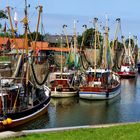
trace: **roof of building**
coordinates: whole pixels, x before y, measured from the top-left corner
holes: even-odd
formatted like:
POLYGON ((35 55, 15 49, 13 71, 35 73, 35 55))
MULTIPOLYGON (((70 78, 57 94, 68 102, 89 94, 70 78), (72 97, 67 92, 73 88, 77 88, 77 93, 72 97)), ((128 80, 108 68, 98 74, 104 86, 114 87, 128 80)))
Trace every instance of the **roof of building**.
MULTIPOLYGON (((47 50, 45 51, 49 50, 56 51, 61 51, 61 50, 65 52, 68 52, 69 50, 68 48, 64 48, 63 46, 62 50, 60 47, 52 47, 54 46, 49 47, 49 43, 48 42, 44 42, 38 41, 36 43, 36 47, 35 47, 35 43, 34 41, 30 43, 28 43, 28 49, 31 50, 35 49, 36 48, 37 51, 42 50, 47 50)), ((11 44, 11 49, 17 49, 15 48, 20 49, 26 49, 25 44, 25 42, 23 38, 17 38, 14 40, 13 38, 6 38, 0 37, 0 45, 2 48, 2 45, 6 45, 8 40, 9 39, 11 44)))
MULTIPOLYGON (((62 35, 63 36, 59 35, 46 35, 44 40, 50 43, 56 44, 61 42, 61 36, 62 38, 62 43, 67 43, 66 38, 66 36, 62 35)), ((71 42, 73 38, 71 35, 69 35, 67 36, 68 40, 68 43, 72 43, 71 42)))

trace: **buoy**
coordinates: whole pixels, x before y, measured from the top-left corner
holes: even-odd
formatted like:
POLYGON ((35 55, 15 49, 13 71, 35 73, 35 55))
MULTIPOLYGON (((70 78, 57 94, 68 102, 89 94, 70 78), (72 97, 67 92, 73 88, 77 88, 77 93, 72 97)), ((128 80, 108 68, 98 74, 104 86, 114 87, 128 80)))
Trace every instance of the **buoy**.
POLYGON ((7 125, 7 120, 3 120, 2 123, 3 125, 7 125))
POLYGON ((10 118, 5 119, 7 120, 7 124, 11 124, 12 123, 12 119, 10 118))

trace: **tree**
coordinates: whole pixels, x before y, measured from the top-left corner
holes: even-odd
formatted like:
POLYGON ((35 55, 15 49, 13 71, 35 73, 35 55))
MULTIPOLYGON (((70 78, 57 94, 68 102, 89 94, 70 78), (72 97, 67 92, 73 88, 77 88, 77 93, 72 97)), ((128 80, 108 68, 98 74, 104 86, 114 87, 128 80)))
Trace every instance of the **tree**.
POLYGON ((8 18, 4 11, 0 10, 0 19, 8 19, 8 18))
POLYGON ((78 43, 78 47, 81 46, 82 38, 81 34, 80 36, 79 34, 77 38, 78 43))
MULTIPOLYGON (((93 28, 89 28, 91 29, 87 29, 84 33, 83 31, 82 38, 84 35, 84 46, 93 46, 94 42, 95 29, 93 28)), ((103 38, 104 37, 102 37, 100 32, 98 32, 99 36, 99 42, 102 42, 103 38)))

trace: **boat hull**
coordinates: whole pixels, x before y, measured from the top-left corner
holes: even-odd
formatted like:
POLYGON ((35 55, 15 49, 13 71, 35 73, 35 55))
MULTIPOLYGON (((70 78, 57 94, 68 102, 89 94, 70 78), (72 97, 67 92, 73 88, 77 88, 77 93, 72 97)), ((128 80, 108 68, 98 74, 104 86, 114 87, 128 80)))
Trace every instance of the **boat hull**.
POLYGON ((136 72, 118 72, 117 74, 122 78, 135 78, 136 76, 136 72))
MULTIPOLYGON (((25 110, 20 112, 12 113, 8 113, 7 112, 6 117, 11 119, 12 121, 12 123, 8 124, 6 124, 4 125, 1 120, 0 123, 0 131, 10 130, 8 129, 10 129, 26 123, 31 121, 36 118, 46 113, 47 111, 48 106, 50 102, 50 96, 48 96, 43 102, 35 106, 30 109, 25 110)), ((49 93, 50 95, 50 90, 49 93)))
POLYGON ((85 88, 85 90, 80 90, 79 93, 79 97, 84 99, 95 100, 104 100, 113 98, 118 95, 120 94, 121 90, 120 85, 118 85, 118 86, 111 89, 96 88, 92 87, 93 88, 90 87, 91 90, 87 90, 87 92, 85 88))
POLYGON ((74 91, 68 90, 69 91, 64 91, 64 88, 63 91, 56 91, 58 90, 51 91, 51 97, 58 98, 64 98, 69 97, 73 97, 78 95, 78 90, 72 90, 74 91))

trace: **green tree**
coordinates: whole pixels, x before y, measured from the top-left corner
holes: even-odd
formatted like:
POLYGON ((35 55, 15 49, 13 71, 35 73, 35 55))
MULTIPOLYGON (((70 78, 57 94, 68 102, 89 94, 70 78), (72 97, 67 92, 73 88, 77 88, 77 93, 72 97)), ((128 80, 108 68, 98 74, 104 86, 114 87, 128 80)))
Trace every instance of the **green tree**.
POLYGON ((8 18, 4 11, 0 10, 0 19, 8 19, 8 18))
POLYGON ((77 39, 78 43, 78 47, 82 46, 81 45, 82 40, 82 36, 80 35, 78 35, 77 39))
MULTIPOLYGON (((87 29, 84 33, 83 31, 82 37, 82 39, 84 35, 84 46, 88 46, 86 47, 91 46, 93 46, 94 42, 95 29, 94 28, 91 28, 87 29)), ((101 43, 103 39, 103 37, 102 37, 100 32, 98 32, 99 38, 99 43, 101 43)))

